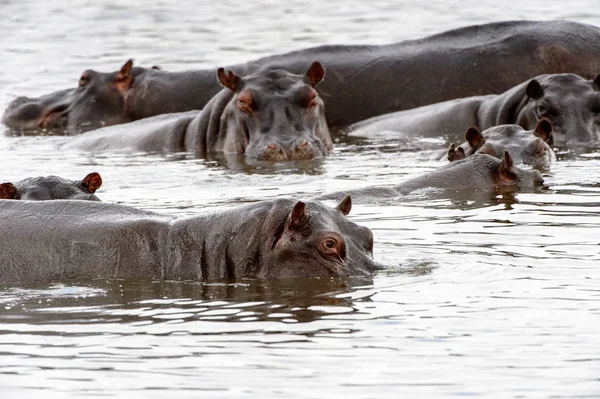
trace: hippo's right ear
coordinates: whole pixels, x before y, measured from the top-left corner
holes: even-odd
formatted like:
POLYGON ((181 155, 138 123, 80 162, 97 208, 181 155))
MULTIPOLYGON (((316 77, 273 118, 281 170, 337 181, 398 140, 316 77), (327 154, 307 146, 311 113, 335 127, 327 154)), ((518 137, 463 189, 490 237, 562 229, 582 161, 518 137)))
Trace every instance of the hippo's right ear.
POLYGON ((473 149, 477 150, 479 148, 485 143, 485 139, 478 128, 474 126, 470 127, 469 128, 465 134, 465 139, 473 149))
POLYGON ((220 84, 224 87, 229 89, 234 92, 235 92, 241 87, 242 79, 231 71, 225 72, 224 68, 219 68, 217 72, 217 79, 220 84))
POLYGON ((513 185, 518 181, 518 176, 513 167, 513 161, 508 151, 504 151, 504 157, 502 161, 498 167, 498 176, 501 183, 505 185, 513 185))
POLYGON ((324 79, 325 75, 325 70, 321 63, 317 61, 316 61, 311 64, 305 75, 309 78, 310 81, 312 86, 314 87, 317 85, 324 79))
POLYGON ((346 216, 350 213, 352 206, 352 202, 351 197, 352 196, 348 195, 338 204, 339 205, 335 208, 340 211, 346 216))
POLYGON ((537 122, 534 132, 534 136, 541 138, 543 141, 548 142, 551 138, 553 129, 552 124, 548 119, 542 118, 537 122))
POLYGON ((17 190, 15 186, 12 183, 8 182, 9 183, 4 183, 0 184, 0 199, 17 199, 17 190))
POLYGON ((89 193, 93 194, 102 184, 102 180, 100 175, 95 172, 93 172, 89 174, 82 180, 81 184, 87 189, 89 193))
POLYGON ((543 89, 539 82, 535 79, 532 79, 529 83, 526 88, 526 92, 527 96, 533 99, 537 99, 543 96, 543 89))
POLYGON ((447 158, 449 162, 452 162, 460 160, 466 158, 466 155, 463 148, 459 146, 458 148, 454 143, 452 143, 449 148, 447 152, 447 158))
POLYGON ((306 226, 308 219, 306 212, 306 205, 303 201, 298 201, 291 212, 288 217, 287 228, 294 231, 300 231, 306 226))
POLYGON ((133 69, 133 60, 129 59, 121 68, 119 72, 115 76, 115 80, 117 88, 123 95, 126 91, 130 89, 133 82, 132 67, 133 69))

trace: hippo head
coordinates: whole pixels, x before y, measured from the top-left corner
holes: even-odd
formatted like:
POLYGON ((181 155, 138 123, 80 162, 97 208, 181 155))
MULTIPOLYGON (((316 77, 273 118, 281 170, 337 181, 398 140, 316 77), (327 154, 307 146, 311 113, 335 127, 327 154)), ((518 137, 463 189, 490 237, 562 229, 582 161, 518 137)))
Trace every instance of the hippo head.
POLYGON ((511 156, 508 151, 505 151, 502 159, 485 154, 475 154, 474 157, 489 157, 478 161, 481 163, 491 163, 491 174, 493 181, 496 186, 501 188, 512 187, 519 189, 542 187, 544 181, 539 171, 532 169, 524 169, 515 167, 511 156))
POLYGON ((277 209, 277 216, 273 215, 275 229, 265 241, 265 247, 261 254, 261 262, 264 266, 257 277, 266 278, 310 277, 329 276, 368 275, 380 268, 372 259, 373 243, 373 234, 367 227, 359 226, 346 218, 351 209, 351 199, 348 195, 335 209, 314 201, 306 203, 301 201, 296 202, 286 201, 290 209, 277 209))
POLYGON ((231 153, 244 153, 248 156, 263 160, 275 161, 308 159, 325 156, 332 147, 332 142, 325 119, 324 105, 315 87, 324 77, 325 71, 320 63, 314 62, 303 76, 280 70, 261 72, 241 78, 230 72, 226 73, 222 68, 218 70, 218 82, 234 94, 223 111, 220 130, 224 136, 224 151, 231 153))
POLYGON ((66 179, 56 176, 50 176, 30 178, 25 179, 16 183, 4 183, 0 184, 0 199, 27 200, 34 201, 53 200, 60 199, 101 201, 98 197, 94 195, 95 191, 102 185, 102 179, 98 173, 93 172, 89 174, 81 181, 75 181, 66 179))
POLYGON ((552 125, 547 119, 541 118, 534 129, 529 131, 525 130, 520 126, 511 124, 492 127, 482 132, 476 127, 470 127, 465 134, 466 143, 458 147, 451 145, 448 154, 449 161, 459 160, 475 153, 488 154, 501 159, 506 151, 510 153, 514 162, 518 164, 522 163, 538 167, 547 167, 556 161, 554 152, 547 143, 552 140, 552 125))
POLYGON ((519 101, 517 123, 528 130, 533 130, 541 118, 547 119, 552 124, 554 141, 558 144, 568 143, 589 145, 600 141, 600 75, 590 81, 573 74, 558 74, 556 75, 546 75, 533 79, 526 84, 525 91, 525 97, 519 101))
POLYGON ((133 82, 134 76, 140 72, 143 68, 133 68, 133 63, 131 59, 122 66, 120 70, 112 73, 102 73, 88 69, 81 75, 77 88, 59 91, 39 98, 33 98, 19 97, 12 102, 3 115, 2 122, 12 129, 45 129, 53 131, 66 131, 70 134, 76 134, 105 126, 128 122, 133 119, 128 115, 126 107, 126 95, 133 82))

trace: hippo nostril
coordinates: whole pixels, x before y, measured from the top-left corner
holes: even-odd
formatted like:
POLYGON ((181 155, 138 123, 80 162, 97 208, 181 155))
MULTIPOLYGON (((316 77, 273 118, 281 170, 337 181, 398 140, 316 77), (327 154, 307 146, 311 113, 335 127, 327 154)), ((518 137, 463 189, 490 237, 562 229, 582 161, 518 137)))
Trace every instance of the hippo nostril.
POLYGON ((274 151, 278 149, 278 146, 275 144, 268 144, 267 147, 269 150, 273 150, 274 151))
POLYGON ((309 144, 307 140, 303 140, 300 144, 299 147, 302 148, 306 148, 309 144))

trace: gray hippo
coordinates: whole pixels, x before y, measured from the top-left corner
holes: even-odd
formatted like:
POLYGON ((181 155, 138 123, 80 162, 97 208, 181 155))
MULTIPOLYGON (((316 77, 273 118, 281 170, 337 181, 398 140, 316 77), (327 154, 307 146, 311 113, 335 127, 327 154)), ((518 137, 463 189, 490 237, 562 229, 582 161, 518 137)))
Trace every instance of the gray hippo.
POLYGON ((225 89, 220 92, 199 112, 162 115, 118 126, 106 127, 73 139, 62 148, 75 148, 95 152, 109 150, 134 150, 168 152, 190 151, 203 158, 219 152, 243 154, 256 159, 274 161, 311 159, 325 156, 332 148, 332 141, 325 119, 323 102, 314 87, 323 80, 325 72, 320 63, 314 62, 304 75, 297 75, 281 70, 262 71, 242 78, 221 68, 217 73, 217 79, 225 89))
POLYGON ((373 236, 370 229, 358 225, 345 218, 351 209, 351 198, 346 196, 335 209, 313 201, 304 202, 287 199, 264 201, 208 215, 177 218, 115 204, 79 201, 33 202, 0 201, 0 283, 9 284, 61 281, 96 278, 122 278, 208 281, 241 278, 286 278, 299 277, 369 275, 380 267, 372 260, 373 236))
POLYGON ((471 125, 483 130, 501 124, 518 124, 526 130, 534 130, 539 120, 543 118, 551 122, 553 142, 560 146, 566 143, 571 145, 580 144, 588 145, 600 141, 600 74, 593 80, 587 80, 575 74, 556 74, 552 75, 542 75, 522 83, 499 95, 478 96, 458 99, 379 116, 351 125, 346 132, 353 135, 366 136, 383 132, 396 132, 400 135, 429 136, 448 136, 449 140, 456 141, 458 132, 465 132, 471 125))
POLYGON ((0 199, 9 200, 17 200, 40 201, 61 199, 80 200, 101 201, 94 193, 101 186, 102 182, 101 176, 97 172, 92 172, 83 179, 79 181, 75 180, 71 180, 56 176, 46 176, 29 178, 13 183, 8 182, 0 184, 0 199))
POLYGON ((388 197, 390 198, 408 194, 417 190, 428 189, 471 190, 499 188, 507 188, 519 190, 537 188, 543 186, 543 178, 538 170, 527 170, 515 167, 509 153, 506 151, 502 160, 487 154, 475 154, 461 160, 447 164, 435 170, 403 182, 393 187, 370 187, 324 194, 314 199, 319 200, 338 199, 350 195, 356 200, 363 201, 388 197))
POLYGON ((547 168, 556 161, 555 153, 548 143, 552 138, 552 125, 547 119, 541 118, 533 130, 525 130, 518 125, 511 124, 494 126, 481 132, 477 127, 470 127, 465 134, 465 142, 458 146, 452 143, 447 153, 447 159, 451 162, 459 160, 476 153, 488 154, 501 159, 508 150, 515 164, 528 164, 536 167, 547 168))
MULTIPOLYGON (((589 79, 600 70, 600 29, 589 25, 566 21, 511 21, 478 25, 452 30, 420 39, 385 45, 326 45, 267 57, 225 68, 241 76, 267 69, 283 69, 298 74, 305 72, 312 60, 318 60, 329 69, 328 78, 318 89, 327 109, 327 123, 334 132, 351 124, 374 116, 456 98, 502 92, 525 80, 544 73, 575 73, 589 79)), ((214 69, 177 72, 135 67, 128 61, 121 69, 112 73, 84 72, 77 88, 62 91, 40 98, 18 98, 7 108, 2 120, 11 129, 42 126, 46 128, 67 128, 71 134, 160 114, 200 109, 221 89, 214 80, 214 69)))

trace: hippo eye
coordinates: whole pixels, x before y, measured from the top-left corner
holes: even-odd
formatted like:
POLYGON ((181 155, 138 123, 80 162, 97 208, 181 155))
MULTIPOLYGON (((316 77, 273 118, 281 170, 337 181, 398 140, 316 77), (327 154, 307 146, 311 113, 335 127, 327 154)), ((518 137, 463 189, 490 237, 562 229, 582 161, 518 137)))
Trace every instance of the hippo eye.
POLYGON ((317 104, 318 94, 316 90, 312 89, 311 89, 306 99, 306 108, 314 108, 317 104))
POLYGON ((83 74, 80 78, 79 83, 79 87, 83 87, 87 85, 89 81, 89 76, 87 74, 83 74))
POLYGON ((334 237, 329 236, 321 240, 321 253, 327 258, 334 258, 341 261, 345 258, 346 254, 345 244, 342 238, 341 240, 334 237))
POLYGON ((546 107, 542 105, 538 105, 537 110, 537 114, 539 115, 543 115, 547 114, 547 109, 546 107))
POLYGON ((333 239, 327 239, 324 244, 327 248, 332 249, 336 247, 337 242, 333 239))
POLYGON ((253 100, 252 95, 248 90, 246 90, 241 92, 238 96, 237 101, 237 108, 244 113, 248 115, 250 115, 254 114, 253 100))

